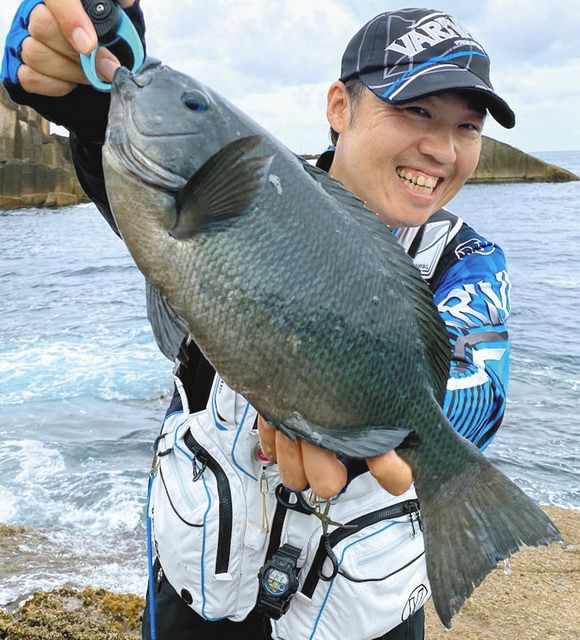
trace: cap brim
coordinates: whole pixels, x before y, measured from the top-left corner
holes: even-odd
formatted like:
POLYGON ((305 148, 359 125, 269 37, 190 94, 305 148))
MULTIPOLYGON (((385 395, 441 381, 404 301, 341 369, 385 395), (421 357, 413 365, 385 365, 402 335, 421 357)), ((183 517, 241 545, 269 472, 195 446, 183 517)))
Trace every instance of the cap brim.
POLYGON ((395 91, 388 94, 389 85, 386 85, 381 70, 359 75, 360 80, 380 98, 385 101, 394 104, 400 104, 431 95, 457 90, 472 92, 480 96, 482 105, 486 107, 494 119, 505 128, 512 128, 515 124, 515 115, 507 103, 490 88, 486 86, 480 78, 468 70, 463 68, 446 65, 445 69, 434 67, 414 77, 412 76, 395 91))

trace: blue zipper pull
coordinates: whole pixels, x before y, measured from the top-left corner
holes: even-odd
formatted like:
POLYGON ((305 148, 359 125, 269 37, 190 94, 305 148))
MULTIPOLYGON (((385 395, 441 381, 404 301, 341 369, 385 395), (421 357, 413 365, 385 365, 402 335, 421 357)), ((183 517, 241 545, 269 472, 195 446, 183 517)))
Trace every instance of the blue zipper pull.
MULTIPOLYGON (((133 61, 131 72, 135 73, 143 63, 144 57, 144 49, 137 31, 126 14, 115 0, 82 0, 83 5, 93 24, 97 34, 99 47, 108 47, 122 40, 127 44, 131 51, 133 61)), ((81 64, 86 77, 93 86, 101 92, 111 92, 111 84, 103 81, 98 77, 95 65, 97 48, 90 55, 80 54, 81 64)))

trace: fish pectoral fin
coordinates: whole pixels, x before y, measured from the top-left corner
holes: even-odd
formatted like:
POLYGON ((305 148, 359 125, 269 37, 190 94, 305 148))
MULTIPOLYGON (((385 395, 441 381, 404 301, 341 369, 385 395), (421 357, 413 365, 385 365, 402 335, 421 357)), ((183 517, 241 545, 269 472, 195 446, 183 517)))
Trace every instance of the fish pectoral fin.
POLYGON ((181 240, 190 238, 213 223, 235 217, 250 207, 266 183, 273 156, 263 156, 246 158, 245 155, 259 144, 263 137, 258 134, 238 139, 224 147, 203 164, 176 196, 177 222, 169 234, 181 240))
POLYGON ((370 426, 346 428, 335 428, 321 427, 313 424, 297 413, 293 413, 287 420, 281 421, 271 420, 271 424, 292 439, 302 438, 316 445, 336 452, 352 458, 365 458, 375 456, 395 448, 402 443, 409 434, 409 430, 402 428, 388 428, 377 426, 370 426))

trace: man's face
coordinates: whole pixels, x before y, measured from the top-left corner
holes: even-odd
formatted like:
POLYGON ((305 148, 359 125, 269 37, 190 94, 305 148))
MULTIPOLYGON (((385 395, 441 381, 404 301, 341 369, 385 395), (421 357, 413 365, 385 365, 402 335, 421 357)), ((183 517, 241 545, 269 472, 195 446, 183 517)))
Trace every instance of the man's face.
POLYGON ((451 93, 428 97, 396 107, 383 102, 366 89, 352 116, 347 108, 342 122, 333 124, 329 105, 329 119, 340 135, 330 173, 358 197, 384 221, 392 227, 420 226, 436 211, 449 202, 465 183, 477 165, 481 148, 481 132, 485 116, 475 111, 460 97, 451 93))

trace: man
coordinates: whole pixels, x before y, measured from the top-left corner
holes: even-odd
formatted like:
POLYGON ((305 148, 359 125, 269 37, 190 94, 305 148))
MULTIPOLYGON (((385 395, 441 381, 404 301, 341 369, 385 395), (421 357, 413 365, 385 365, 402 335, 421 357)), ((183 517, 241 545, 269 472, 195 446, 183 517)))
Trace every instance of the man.
MULTIPOLYGON (((176 391, 157 442, 150 510, 157 556, 150 586, 142 636, 166 639, 242 637, 300 639, 424 638, 423 606, 429 594, 417 505, 410 468, 393 451, 365 461, 344 459, 306 442, 293 442, 261 420, 247 402, 226 386, 192 342, 183 341, 183 328, 163 298, 150 287, 149 310, 156 337, 165 354, 177 355, 176 391), (327 504, 334 522, 324 529, 302 491, 308 487, 327 504)), ((514 125, 514 114, 490 86, 488 57, 482 47, 450 17, 434 10, 406 9, 376 16, 355 35, 344 53, 340 79, 329 88, 327 114, 336 148, 323 154, 318 164, 362 200, 387 223, 428 281, 448 330, 454 352, 444 409, 457 431, 483 449, 496 433, 504 413, 509 347, 505 323, 509 314, 509 283, 502 251, 442 207, 460 190, 477 165, 486 111, 507 128, 514 125)), ((7 39, 2 79, 14 100, 31 105, 47 117, 69 128, 75 165, 82 185, 115 230, 103 185, 101 155, 108 98, 87 87, 76 57, 95 48, 95 34, 78 0, 26 0, 7 39)), ((100 53, 97 67, 103 80, 110 80, 118 62, 113 53, 100 53)), ((138 5, 130 1, 122 3, 141 34, 145 31, 138 5)))

